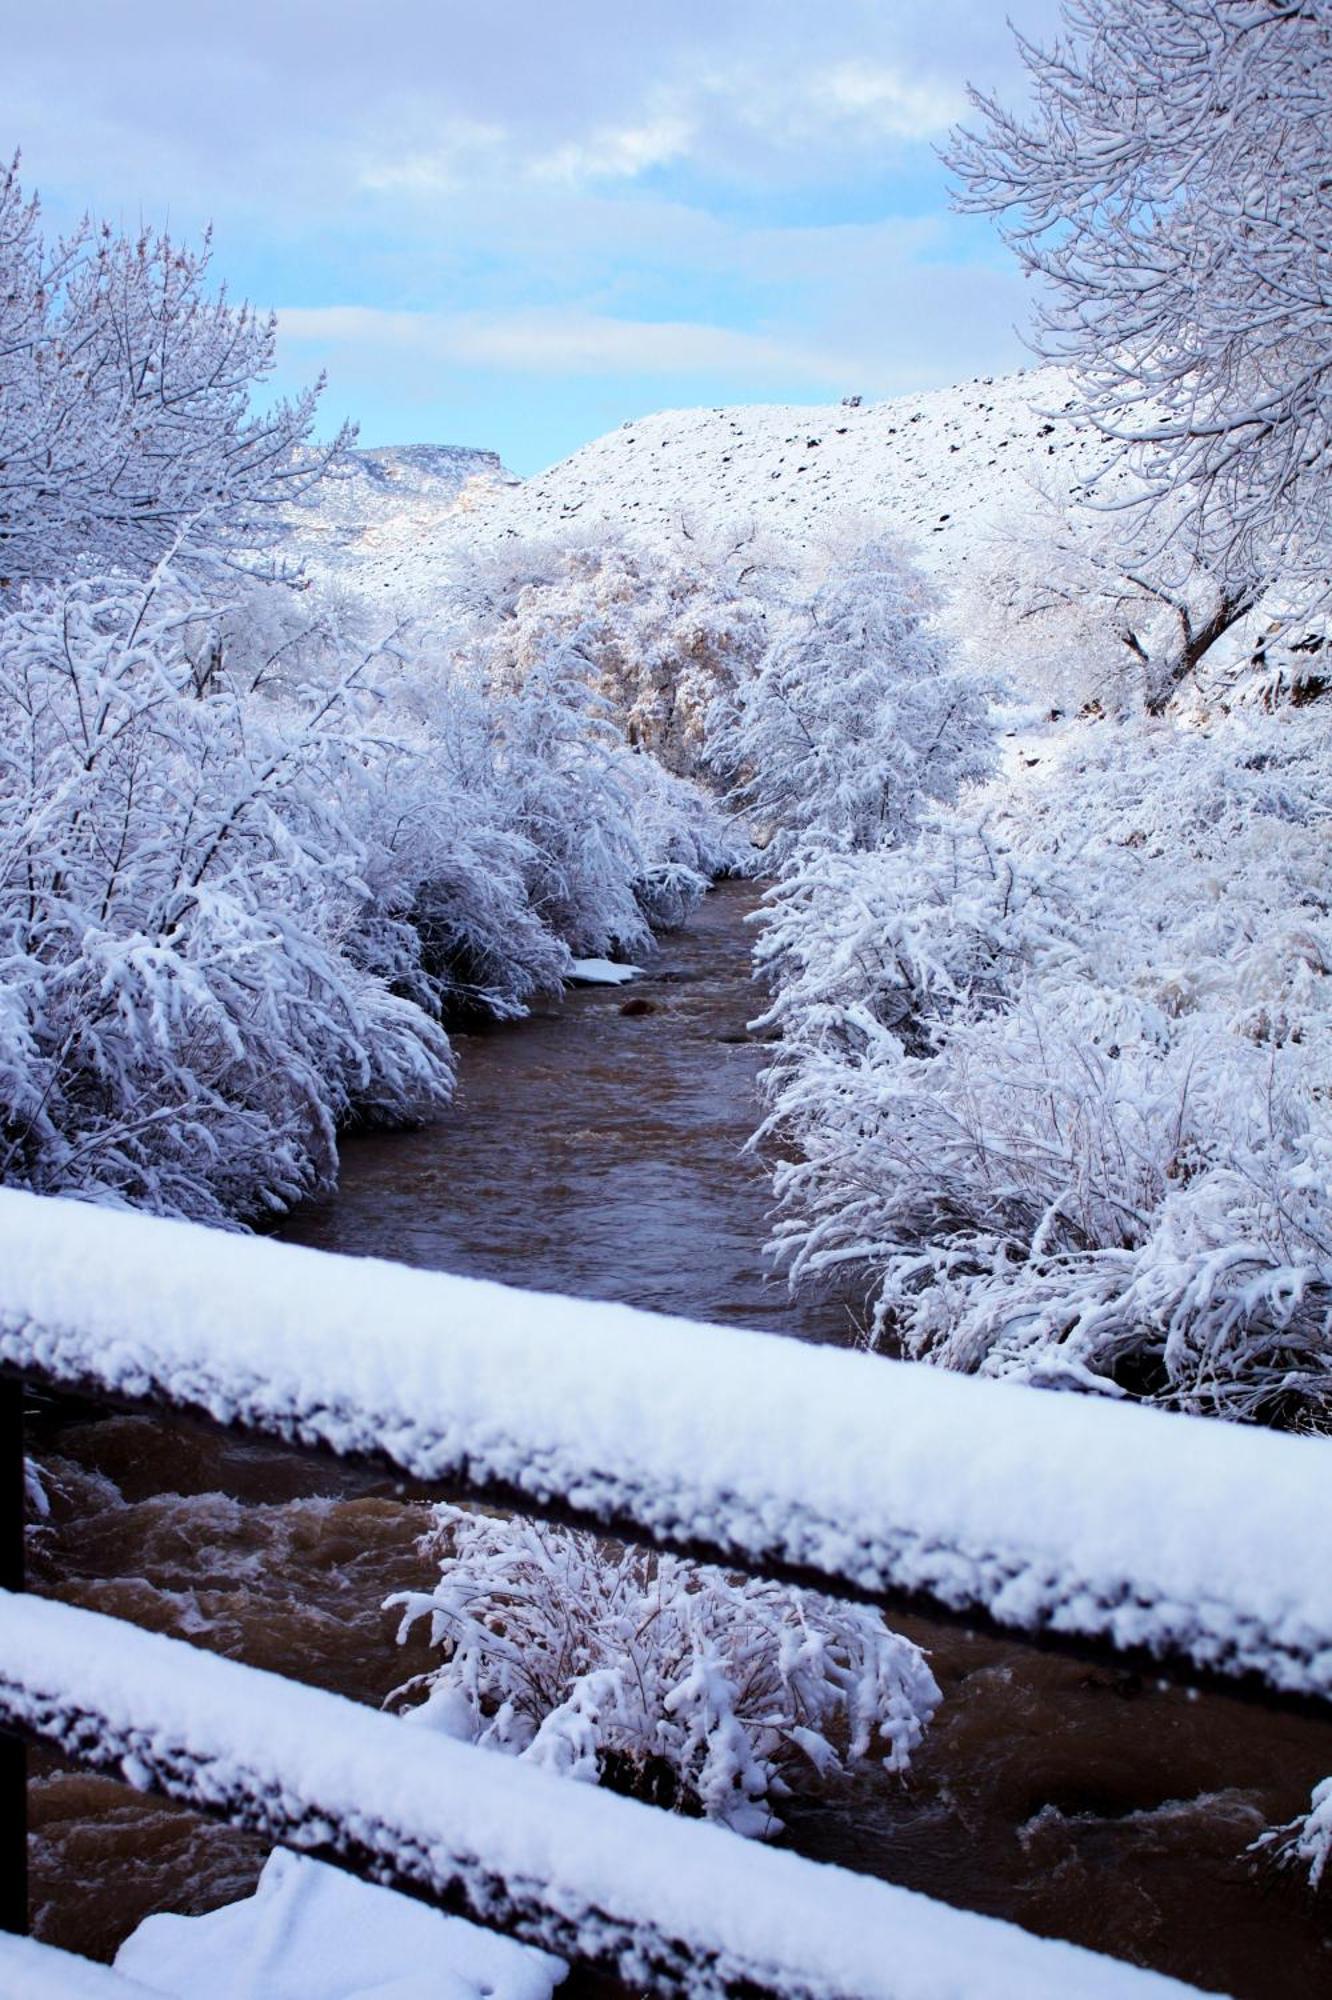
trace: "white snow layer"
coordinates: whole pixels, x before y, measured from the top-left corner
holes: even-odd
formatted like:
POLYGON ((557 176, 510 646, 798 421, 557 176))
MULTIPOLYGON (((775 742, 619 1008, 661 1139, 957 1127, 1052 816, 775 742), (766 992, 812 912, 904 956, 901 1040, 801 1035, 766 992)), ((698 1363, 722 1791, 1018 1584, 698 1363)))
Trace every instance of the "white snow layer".
POLYGON ((569 968, 568 983, 595 985, 618 985, 631 981, 640 975, 641 968, 631 965, 615 963, 604 958, 582 958, 573 960, 569 968))
POLYGON ((330 1848, 343 1838, 374 1866, 392 1865, 424 1886, 463 1889, 470 1907, 501 1921, 519 1911, 531 1940, 595 1953, 639 1941, 643 1958, 620 1957, 625 1976, 641 1982, 664 1964, 691 1992, 713 1992, 742 1977, 814 2000, 1112 2000, 1183 1994, 1189 1990, 1170 1980, 871 1879, 776 1850, 402 1723, 392 1717, 86 1610, 30 1597, 0 1595, 0 1690, 8 1712, 105 1767, 113 1756, 129 1781, 203 1799, 232 1817, 250 1800, 250 1823, 295 1845, 330 1848), (685 1971, 678 1948, 686 1942, 696 1969, 685 1971))
POLYGON ((158 1913, 141 1923, 117 1953, 115 1966, 158 1993, 184 2000, 548 2000, 567 1969, 563 1962, 311 1859, 280 1848, 269 1857, 253 1895, 197 1917, 158 1913))
POLYGON ((987 1607, 1005 1626, 1103 1636, 1308 1694, 1332 1696, 1332 1515, 1325 1505, 1332 1451, 1328 1442, 1061 1394, 723 1328, 229 1234, 132 1213, 0 1189, 0 1363, 134 1397, 155 1394, 266 1431, 345 1452, 379 1452, 424 1480, 510 1487, 539 1501, 561 1497, 588 1519, 632 1521, 661 1540, 796 1564, 867 1589, 920 1591, 953 1608, 987 1607))
POLYGON ((145 1985, 102 1964, 82 1958, 30 1938, 0 1933, 0 2000, 153 2000, 163 1989, 145 1985))

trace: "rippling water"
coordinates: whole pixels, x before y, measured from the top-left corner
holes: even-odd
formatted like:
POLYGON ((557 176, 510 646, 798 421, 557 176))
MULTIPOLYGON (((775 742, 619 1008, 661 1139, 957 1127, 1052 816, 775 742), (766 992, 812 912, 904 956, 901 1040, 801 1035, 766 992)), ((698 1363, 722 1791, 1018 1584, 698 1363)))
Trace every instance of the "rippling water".
MULTIPOLYGON (((753 1090, 764 1049, 745 1029, 759 1004, 748 977, 745 885, 722 885, 687 932, 667 941, 635 988, 578 990, 559 1011, 510 1028, 459 1037, 462 1093, 448 1119, 425 1131, 349 1141, 338 1195, 294 1215, 282 1233, 292 1240, 827 1341, 856 1337, 855 1296, 791 1300, 759 1256, 769 1200, 762 1166, 741 1150, 757 1116, 753 1090)), ((1241 1853, 1266 1820, 1291 1818, 1332 1764, 1332 1726, 1279 1717, 1215 1695, 1200 1698, 913 1620, 907 1630, 930 1650, 946 1699, 908 1783, 872 1774, 833 1783, 784 1808, 791 1842, 806 1851, 1255 2000, 1313 2000, 1332 1992, 1330 1927, 1296 1879, 1255 1875, 1241 1853)), ((374 1703, 424 1663, 421 1653, 398 1651, 381 1598, 426 1577, 414 1545, 427 1517, 384 1482, 191 1426, 85 1415, 40 1420, 36 1440, 51 1468, 55 1515, 33 1553, 37 1585, 374 1703)), ((254 1841, 42 1760, 34 1788, 34 1912, 43 1935, 102 1957, 151 1909, 206 1909, 249 1890, 263 1855, 254 1841)))

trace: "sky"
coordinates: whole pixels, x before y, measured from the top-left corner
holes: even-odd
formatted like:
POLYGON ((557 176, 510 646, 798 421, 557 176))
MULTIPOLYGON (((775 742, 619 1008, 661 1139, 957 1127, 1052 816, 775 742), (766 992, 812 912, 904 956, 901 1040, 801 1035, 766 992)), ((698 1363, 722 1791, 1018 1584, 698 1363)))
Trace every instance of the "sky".
MULTIPOLYGON (((288 391, 325 371, 324 428, 355 418, 364 444, 436 442, 490 447, 528 475, 617 424, 665 407, 891 396, 1021 365, 1028 296, 1016 265, 987 220, 953 215, 937 146, 965 110, 968 81, 1015 100, 1022 80, 1012 35, 995 0, 220 0, 60 0, 59 6, 11 10, 0 77, 0 153, 22 149, 22 175, 54 232, 86 210, 125 227, 162 226, 192 240, 211 222, 217 275, 279 317, 277 387, 288 391)), ((1017 26, 1040 39, 1054 27, 1058 0, 1010 0, 1017 26)))

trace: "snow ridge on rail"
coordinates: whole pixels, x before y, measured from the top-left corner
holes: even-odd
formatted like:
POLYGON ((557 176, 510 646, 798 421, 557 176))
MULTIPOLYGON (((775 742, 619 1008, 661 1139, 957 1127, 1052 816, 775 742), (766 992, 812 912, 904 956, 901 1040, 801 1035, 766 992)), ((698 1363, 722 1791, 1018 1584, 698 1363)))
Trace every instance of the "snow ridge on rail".
POLYGON ((215 1232, 191 1225, 0 1189, 0 1364, 130 1397, 153 1396, 300 1442, 383 1456, 423 1480, 498 1487, 740 1563, 797 1565, 835 1589, 911 1593, 1027 1631, 1056 1630, 1229 1675, 1256 1675, 1281 1692, 1332 1699, 1332 1518, 1325 1505, 1332 1444, 1000 1383, 775 1338, 215 1232))
POLYGON ((758 1990, 809 2000, 1099 2000, 1163 2000, 1193 1991, 1170 1980, 869 1879, 747 1842, 709 1824, 685 1820, 404 1723, 348 1701, 75 1607, 0 1593, 0 1713, 81 1759, 278 1839, 414 1892, 547 1950, 614 1965, 628 1983, 666 1993, 711 1994, 758 1990))

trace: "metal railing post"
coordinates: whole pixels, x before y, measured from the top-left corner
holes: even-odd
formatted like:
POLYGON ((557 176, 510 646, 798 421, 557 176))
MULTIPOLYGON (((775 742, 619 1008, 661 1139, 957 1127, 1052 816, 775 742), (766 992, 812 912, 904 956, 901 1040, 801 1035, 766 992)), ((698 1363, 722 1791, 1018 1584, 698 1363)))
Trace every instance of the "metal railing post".
MULTIPOLYGON (((28 1925, 27 1815, 27 1750, 22 1736, 0 1728, 0 1930, 24 1934, 28 1925)), ((24 1539, 25 1517, 24 1414, 23 1382, 18 1377, 0 1374, 0 1587, 21 1592, 25 1581, 24 1539)))

